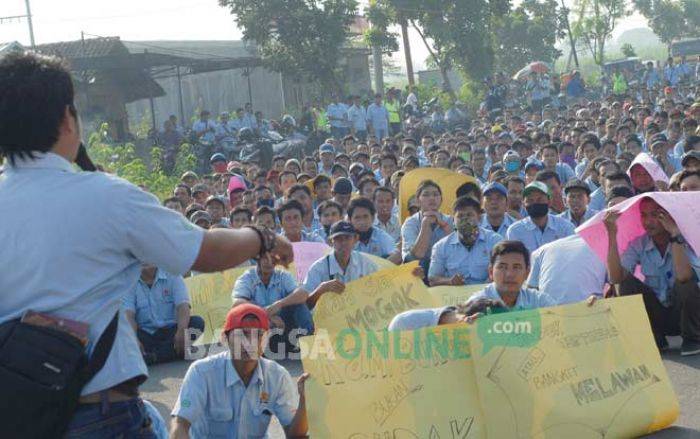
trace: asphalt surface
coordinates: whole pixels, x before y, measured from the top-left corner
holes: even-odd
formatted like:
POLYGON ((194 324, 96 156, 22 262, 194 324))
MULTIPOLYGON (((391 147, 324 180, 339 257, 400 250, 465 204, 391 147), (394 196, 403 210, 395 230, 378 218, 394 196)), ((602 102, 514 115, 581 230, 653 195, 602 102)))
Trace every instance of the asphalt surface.
MULTIPOLYGON (((678 336, 669 338, 671 350, 663 354, 663 361, 676 392, 680 405, 680 415, 674 426, 667 429, 644 437, 658 439, 700 439, 700 355, 680 357, 679 350, 681 340, 678 336)), ((141 388, 143 397, 153 403, 168 423, 171 410, 175 403, 184 376, 190 363, 185 361, 154 366, 150 370, 150 377, 141 388)), ((299 376, 302 370, 301 364, 298 360, 281 362, 294 378, 299 376)), ((268 436, 272 438, 283 438, 283 432, 278 423, 272 422, 268 436)))

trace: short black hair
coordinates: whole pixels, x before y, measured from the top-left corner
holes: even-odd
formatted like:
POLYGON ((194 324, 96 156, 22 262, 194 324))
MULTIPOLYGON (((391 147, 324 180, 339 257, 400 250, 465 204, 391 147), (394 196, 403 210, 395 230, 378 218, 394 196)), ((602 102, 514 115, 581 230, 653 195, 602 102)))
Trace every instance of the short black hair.
POLYGON ((374 184, 378 186, 380 186, 378 181, 373 177, 371 178, 365 178, 361 179, 358 185, 358 188, 360 192, 362 192, 364 187, 368 184, 374 184))
POLYGON ((233 217, 238 214, 243 213, 245 213, 249 222, 250 221, 252 220, 252 212, 247 208, 242 206, 238 206, 240 207, 236 207, 233 211, 232 210, 229 216, 229 218, 233 223, 233 217))
POLYGON ((0 155, 4 155, 12 165, 16 159, 35 158, 34 153, 48 152, 58 140, 60 128, 67 110, 77 119, 77 112, 74 105, 74 87, 69 70, 60 59, 27 52, 9 54, 0 61, 0 145, 0 155))
POLYGON ((615 171, 617 172, 612 172, 608 173, 605 175, 605 179, 610 181, 615 180, 625 180, 631 187, 631 180, 629 176, 624 172, 620 171, 615 171))
POLYGON ((509 183, 514 183, 521 184, 523 187, 526 186, 526 182, 521 177, 517 176, 510 176, 504 181, 504 185, 507 187, 509 183))
POLYGON ((535 180, 541 182, 545 182, 553 178, 557 181, 557 183, 561 185, 561 180, 558 174, 554 171, 546 170, 541 170, 543 171, 538 171, 535 177, 535 180))
POLYGON ((273 216, 273 219, 276 215, 274 210, 268 206, 262 206, 256 210, 255 215, 256 218, 262 215, 264 215, 268 214, 273 216))
POLYGON ((301 184, 297 183, 288 188, 287 193, 287 197, 291 197, 292 195, 293 194, 299 191, 303 191, 304 192, 310 197, 312 196, 311 191, 308 186, 304 185, 306 184, 301 184))
POLYGON ((331 199, 321 202, 317 208, 317 213, 319 217, 323 215, 322 214, 326 209, 331 208, 336 208, 339 212, 341 217, 343 216, 344 210, 342 206, 337 202, 331 199))
POLYGON ((687 137, 684 143, 684 152, 688 152, 692 150, 694 145, 699 142, 700 142, 700 136, 692 135, 687 137))
POLYGON ((678 179, 679 185, 685 179, 692 176, 696 176, 696 177, 700 178, 700 171, 697 170, 693 170, 685 169, 679 173, 679 177, 678 179))
POLYGON ((192 195, 192 191, 190 187, 185 184, 179 184, 175 187, 174 192, 179 188, 184 188, 187 192, 189 197, 193 196, 192 195))
POLYGON ((379 186, 375 191, 373 195, 373 201, 377 200, 376 199, 377 193, 382 192, 388 193, 392 196, 392 200, 395 196, 394 192, 391 188, 384 186, 379 186))
POLYGON ((331 178, 324 174, 318 174, 313 180, 313 188, 316 189, 320 183, 327 183, 331 184, 331 178))
POLYGON ((423 191, 429 187, 433 187, 437 189, 439 194, 442 196, 442 190, 441 188, 435 181, 431 180, 424 180, 419 183, 419 184, 416 190, 416 197, 419 197, 423 191))
POLYGON ((373 217, 376 213, 376 209, 373 203, 369 198, 363 197, 359 197, 351 200, 348 206, 347 213, 348 219, 351 219, 355 210, 358 208, 364 208, 370 211, 370 212, 373 217))
POLYGON ((162 204, 165 206, 169 203, 174 202, 179 203, 182 209, 183 208, 185 207, 181 200, 177 197, 169 197, 164 200, 162 204))
POLYGON ((496 244, 492 249, 490 257, 490 263, 493 267, 497 258, 502 255, 514 253, 523 255, 526 267, 530 268, 530 254, 526 246, 521 241, 511 240, 503 240, 496 244))
POLYGON ((277 210, 277 215, 280 222, 285 211, 292 210, 298 210, 303 218, 305 214, 305 210, 302 204, 296 200, 291 199, 280 206, 277 210))
POLYGON ((465 195, 457 198, 454 202, 452 206, 453 213, 463 209, 470 207, 475 209, 478 213, 482 213, 482 208, 479 200, 476 199, 469 195, 465 195))

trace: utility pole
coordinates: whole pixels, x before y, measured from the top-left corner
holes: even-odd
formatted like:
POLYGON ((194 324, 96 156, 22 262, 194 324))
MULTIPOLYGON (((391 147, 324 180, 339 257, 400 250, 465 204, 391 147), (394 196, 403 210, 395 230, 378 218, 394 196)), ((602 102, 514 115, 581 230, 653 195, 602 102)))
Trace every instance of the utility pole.
POLYGON ((400 21, 402 35, 404 51, 409 86, 413 87, 415 85, 413 68, 411 52, 409 39, 408 32, 408 27, 407 20, 401 16, 400 21))
POLYGON ((31 47, 34 48, 35 46, 35 40, 33 28, 32 18, 29 0, 25 0, 26 11, 26 15, 6 16, 0 18, 0 25, 5 21, 12 22, 10 21, 16 20, 27 19, 29 31, 30 41, 31 47))
POLYGON ((570 56, 573 57, 574 63, 577 69, 579 68, 579 63, 576 50, 576 45, 572 33, 568 16, 569 16, 569 9, 565 5, 563 0, 561 0, 562 12, 565 23, 566 28, 571 48, 570 56))

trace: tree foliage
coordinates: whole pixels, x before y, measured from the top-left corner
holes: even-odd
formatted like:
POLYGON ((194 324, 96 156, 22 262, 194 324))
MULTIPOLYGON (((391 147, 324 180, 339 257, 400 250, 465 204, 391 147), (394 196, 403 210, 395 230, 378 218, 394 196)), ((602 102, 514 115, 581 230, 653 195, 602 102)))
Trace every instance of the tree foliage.
POLYGON ((342 56, 341 48, 346 41, 349 26, 356 15, 357 5, 356 0, 218 0, 221 6, 229 8, 243 32, 244 39, 255 42, 265 65, 273 70, 278 71, 297 78, 319 83, 327 90, 339 89, 342 81, 338 67, 342 56))
POLYGON ((564 37, 562 12, 555 0, 525 0, 507 14, 495 19, 495 44, 496 64, 497 68, 509 72, 515 72, 532 61, 543 61, 551 64, 561 55, 561 51, 555 47, 557 40, 564 37))
POLYGON ((385 1, 371 0, 365 10, 365 15, 372 27, 366 31, 364 36, 366 44, 371 47, 378 47, 383 52, 394 52, 399 49, 398 42, 398 34, 389 30, 389 27, 396 22, 395 11, 385 1))
POLYGON ((649 26, 659 38, 663 42, 670 48, 672 42, 686 36, 696 36, 700 23, 700 0, 684 0, 680 1, 662 0, 634 0, 634 6, 648 21, 649 26))
POLYGON ((572 26, 572 31, 577 39, 581 39, 589 49, 592 55, 594 62, 598 65, 603 65, 605 61, 605 54, 606 44, 612 35, 613 31, 620 20, 632 13, 626 6, 625 0, 577 0, 574 9, 575 13, 577 17, 572 26))
POLYGON ((636 52, 633 46, 629 43, 626 43, 621 46, 621 50, 623 55, 628 58, 637 56, 636 52))

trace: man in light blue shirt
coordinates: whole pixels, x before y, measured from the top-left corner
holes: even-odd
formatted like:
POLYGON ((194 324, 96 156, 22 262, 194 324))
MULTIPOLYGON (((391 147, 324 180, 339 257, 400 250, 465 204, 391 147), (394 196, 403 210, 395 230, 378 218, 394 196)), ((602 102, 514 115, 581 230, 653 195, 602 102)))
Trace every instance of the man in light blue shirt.
MULTIPOLYGON (((609 210, 606 214, 604 221, 608 234, 608 248, 607 267, 611 283, 619 285, 619 294, 624 295, 639 294, 643 295, 645 306, 657 346, 662 351, 668 349, 667 335, 681 335, 683 339, 681 347, 681 355, 686 356, 700 353, 700 288, 697 283, 700 276, 700 261, 682 234, 674 218, 650 197, 640 201, 639 209, 641 223, 646 233, 629 243, 627 249, 620 255, 617 239, 619 211, 609 210), (644 276, 643 282, 636 278, 633 274, 637 265, 641 266, 641 272, 644 276)), ((700 203, 700 193, 685 192, 678 194, 678 203, 693 205, 700 203)))
POLYGON ((353 96, 353 105, 348 110, 348 117, 352 135, 363 142, 367 139, 367 111, 362 104, 359 96, 353 96))
POLYGON ((244 106, 244 112, 240 120, 241 128, 246 127, 251 129, 255 131, 258 129, 257 119, 256 118, 253 111, 252 104, 247 102, 244 106))
MULTIPOLYGON (((142 263, 149 263, 177 276, 191 270, 210 272, 231 268, 256 255, 263 245, 260 234, 252 229, 206 231, 188 222, 183 215, 161 206, 157 198, 122 179, 102 172, 76 172, 74 161, 89 169, 89 158, 80 149, 80 130, 71 75, 58 61, 29 52, 5 57, 0 62, 0 89, 14 92, 0 94, 0 154, 4 155, 7 165, 0 179, 0 197, 3 201, 3 213, 0 217, 0 240, 3 244, 2 260, 12 270, 4 270, 0 279, 0 291, 7 291, 0 303, 0 323, 18 319, 29 309, 89 324, 87 354, 92 355, 96 342, 120 308, 122 299, 138 281, 142 263), (27 123, 27 113, 44 122, 40 125, 27 123)), ((114 387, 135 394, 148 373, 140 352, 136 335, 123 313, 119 313, 119 323, 112 347, 104 365, 81 391, 82 397, 66 431, 67 436, 86 431, 84 426, 109 424, 111 433, 116 436, 138 431, 145 435, 151 433, 141 399, 117 391, 114 387), (115 402, 106 414, 94 409, 94 404, 115 402)), ((283 266, 290 262, 293 254, 289 241, 279 237, 267 237, 276 258, 283 266)), ((33 404, 16 393, 13 397, 17 404, 33 404)))
POLYGON ((559 151, 556 145, 552 144, 544 145, 540 152, 542 156, 542 160, 544 164, 545 170, 553 171, 556 172, 559 177, 561 184, 564 184, 577 175, 575 173, 568 164, 560 162, 559 151))
POLYGON ((295 384, 288 371, 282 366, 262 356, 265 349, 265 334, 271 328, 265 310, 253 304, 248 303, 235 306, 227 313, 222 336, 226 343, 226 351, 194 362, 190 366, 184 379, 172 415, 171 437, 176 438, 186 437, 194 439, 217 438, 242 439, 266 437, 272 416, 278 419, 288 437, 303 437, 306 433, 306 412, 303 394, 303 386, 308 374, 302 375, 295 384))
POLYGON ((122 302, 126 317, 136 332, 143 355, 147 364, 153 364, 171 361, 184 358, 185 344, 187 338, 190 342, 204 331, 204 321, 200 316, 190 316, 190 303, 188 293, 182 276, 175 276, 153 266, 146 264, 142 267, 141 276, 133 289, 124 297, 122 302))
POLYGON ((203 110, 200 114, 200 119, 193 124, 192 129, 196 136, 199 142, 212 143, 215 141, 217 125, 214 121, 210 120, 210 112, 207 110, 203 110))
POLYGON ((321 237, 314 233, 305 230, 303 220, 305 210, 299 201, 293 199, 286 202, 276 210, 282 231, 281 234, 292 242, 325 242, 321 237))
POLYGON ((564 188, 565 200, 568 208, 558 216, 567 220, 577 227, 594 216, 598 211, 589 208, 590 193, 590 189, 587 184, 576 178, 574 178, 567 183, 564 188))
POLYGON ((437 242, 433 248, 428 276, 430 286, 449 285, 463 285, 483 283, 488 279, 488 268, 491 251, 496 244, 503 238, 498 234, 479 226, 482 211, 478 201, 468 196, 461 196, 455 202, 453 208, 453 218, 456 231, 437 242))
POLYGON ((468 305, 478 300, 486 298, 500 301, 509 309, 513 310, 532 309, 554 306, 556 302, 547 294, 525 287, 525 283, 530 267, 530 257, 529 252, 522 242, 514 241, 502 241, 493 248, 490 256, 489 275, 493 282, 480 291, 470 297, 466 304, 468 305))
POLYGON ((322 295, 330 292, 337 293, 343 293, 346 284, 377 271, 377 266, 368 258, 359 252, 353 250, 359 238, 357 233, 352 224, 346 221, 340 221, 331 226, 329 237, 334 251, 318 260, 311 265, 301 288, 310 294, 307 302, 309 308, 313 308, 322 295))
POLYGON ((378 92, 375 96, 374 102, 367 107, 367 117, 368 127, 377 139, 377 140, 381 142, 381 140, 388 136, 389 118, 389 114, 387 109, 382 102, 382 96, 378 92))
POLYGON ((511 216, 506 213, 508 208, 508 190, 500 183, 496 182, 492 182, 483 187, 483 202, 485 213, 481 218, 480 226, 485 229, 489 230, 501 236, 505 236, 508 229, 516 220, 511 216))
POLYGON ((376 214, 376 210, 372 201, 367 198, 362 197, 351 200, 347 210, 348 218, 357 232, 359 239, 355 247, 355 251, 371 254, 382 258, 386 258, 395 263, 401 263, 401 257, 397 249, 394 239, 381 229, 373 226, 376 214))
POLYGON ((545 244, 570 235, 574 233, 574 226, 567 220, 549 213, 551 201, 551 194, 547 185, 537 180, 529 184, 524 190, 524 203, 529 216, 517 221, 509 227, 505 239, 521 241, 530 252, 545 244))
POLYGON ((289 272, 276 268, 270 258, 263 257, 257 260, 257 266, 251 268, 237 279, 232 292, 232 301, 234 306, 244 303, 252 303, 265 309, 273 327, 284 329, 285 333, 295 329, 300 329, 304 331, 303 335, 311 335, 313 331, 313 325, 310 313, 306 304, 308 296, 307 292, 297 288, 297 282, 289 272))
POLYGON ((348 108, 344 103, 340 102, 340 99, 336 96, 333 97, 333 102, 328 105, 326 114, 329 121, 331 132, 331 136, 337 140, 340 140, 347 134, 346 127, 348 115, 347 112, 348 108))

